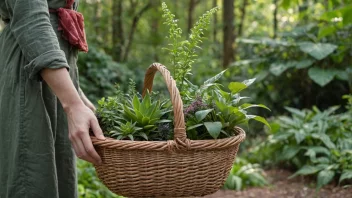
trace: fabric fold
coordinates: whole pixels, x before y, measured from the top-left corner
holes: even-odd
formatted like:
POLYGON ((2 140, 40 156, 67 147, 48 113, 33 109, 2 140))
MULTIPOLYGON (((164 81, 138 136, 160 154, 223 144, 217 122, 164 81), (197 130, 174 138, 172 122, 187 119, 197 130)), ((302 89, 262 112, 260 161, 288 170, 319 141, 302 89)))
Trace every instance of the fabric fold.
POLYGON ((25 71, 28 75, 30 79, 35 80, 40 80, 42 79, 40 73, 41 70, 45 68, 57 69, 60 68, 66 68, 69 70, 70 68, 65 57, 65 55, 64 51, 60 50, 53 50, 44 53, 34 59, 27 64, 24 68, 25 71))

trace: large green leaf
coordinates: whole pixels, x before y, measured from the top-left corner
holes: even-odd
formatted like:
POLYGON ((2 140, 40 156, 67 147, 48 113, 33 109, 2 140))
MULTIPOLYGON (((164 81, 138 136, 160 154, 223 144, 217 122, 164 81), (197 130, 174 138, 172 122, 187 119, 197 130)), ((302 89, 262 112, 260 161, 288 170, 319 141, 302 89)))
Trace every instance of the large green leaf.
POLYGON ((290 9, 291 1, 292 0, 283 0, 281 3, 281 5, 283 8, 287 10, 289 7, 290 9))
POLYGON ((196 112, 195 114, 196 118, 198 121, 202 121, 212 110, 213 112, 213 109, 209 109, 205 110, 201 110, 196 112))
POLYGON ((300 150, 302 148, 295 146, 286 146, 283 150, 280 156, 279 157, 280 160, 289 160, 295 156, 300 150))
POLYGON ((327 36, 334 34, 335 34, 335 33, 337 30, 335 26, 331 25, 325 25, 319 28, 318 39, 320 39, 327 36))
POLYGON ((228 87, 231 91, 234 95, 235 94, 241 91, 242 91, 242 90, 247 88, 247 85, 243 83, 237 82, 231 82, 228 87))
POLYGON ((323 69, 315 67, 309 69, 308 74, 311 79, 322 87, 323 87, 327 84, 332 81, 336 73, 332 70, 327 69, 323 69))
POLYGON ((302 129, 298 130, 295 132, 295 137, 297 144, 299 144, 306 138, 306 134, 304 130, 302 129))
POLYGON ((306 53, 307 53, 318 60, 322 60, 323 59, 333 52, 337 47, 337 46, 332 44, 326 43, 319 43, 307 42, 303 42, 299 44, 300 48, 300 50, 306 53))
POLYGON ((308 147, 307 148, 307 153, 309 152, 313 154, 314 152, 314 157, 316 153, 325 154, 326 156, 330 156, 330 152, 326 147, 320 146, 310 146, 308 147))
POLYGON ((306 115, 306 114, 305 112, 295 108, 289 107, 285 107, 285 109, 294 115, 298 116, 300 118, 304 119, 306 115))
POLYGON ((343 17, 342 16, 343 20, 343 24, 344 26, 348 25, 352 23, 352 5, 348 6, 347 6, 341 9, 343 17))
POLYGON ((253 119, 266 125, 269 129, 270 130, 271 130, 271 126, 270 125, 266 120, 266 119, 260 116, 251 115, 247 115, 248 120, 249 119, 253 119))
POLYGON ((204 122, 204 126, 208 129, 207 130, 211 136, 215 139, 217 139, 221 131, 222 127, 222 126, 221 122, 204 122))
POLYGON ((332 149, 336 148, 335 144, 333 143, 328 135, 324 134, 320 134, 322 133, 318 134, 319 135, 319 139, 329 148, 332 149))
POLYGON ((323 186, 327 184, 334 178, 335 174, 335 172, 331 170, 323 170, 319 172, 317 178, 317 189, 319 189, 323 186))
POLYGON ((295 66, 296 64, 296 62, 294 61, 290 61, 288 62, 275 62, 270 65, 270 72, 276 76, 279 76, 280 75, 285 71, 290 68, 295 66))
POLYGON ((297 62, 295 67, 298 69, 301 69, 306 68, 312 65, 314 62, 312 59, 305 59, 297 62))
POLYGON ((344 170, 339 179, 339 183, 341 183, 343 180, 348 179, 352 179, 352 169, 350 170, 346 169, 348 170, 344 170))
POLYGON ((304 166, 288 178, 292 178, 298 175, 308 175, 316 173, 321 170, 320 168, 315 166, 306 165, 304 166))

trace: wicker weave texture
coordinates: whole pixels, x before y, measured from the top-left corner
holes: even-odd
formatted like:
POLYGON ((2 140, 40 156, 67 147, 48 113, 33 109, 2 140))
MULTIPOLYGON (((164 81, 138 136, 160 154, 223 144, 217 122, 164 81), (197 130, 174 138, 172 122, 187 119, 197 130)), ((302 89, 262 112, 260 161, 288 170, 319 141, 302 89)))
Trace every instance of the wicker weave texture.
POLYGON ((153 151, 143 151, 139 150, 133 151, 127 150, 127 151, 104 148, 98 149, 98 153, 104 158, 104 163, 100 166, 95 166, 99 177, 108 188, 114 193, 128 197, 166 197, 201 196, 214 193, 223 185, 232 166, 238 149, 238 145, 225 150, 203 151, 191 151, 171 153, 167 151, 163 152, 153 151))
POLYGON ((98 176, 109 189, 114 193, 128 197, 178 197, 201 196, 213 193, 219 189, 224 183, 233 164, 240 144, 245 138, 245 133, 241 128, 235 127, 236 135, 225 139, 213 140, 189 140, 186 135, 183 110, 183 104, 175 82, 166 67, 158 63, 154 63, 148 69, 145 76, 143 96, 147 90, 151 91, 155 73, 159 71, 163 76, 169 91, 174 113, 174 140, 164 141, 138 141, 116 140, 109 138, 101 141, 92 136, 92 141, 103 161, 103 164, 95 166, 98 176))

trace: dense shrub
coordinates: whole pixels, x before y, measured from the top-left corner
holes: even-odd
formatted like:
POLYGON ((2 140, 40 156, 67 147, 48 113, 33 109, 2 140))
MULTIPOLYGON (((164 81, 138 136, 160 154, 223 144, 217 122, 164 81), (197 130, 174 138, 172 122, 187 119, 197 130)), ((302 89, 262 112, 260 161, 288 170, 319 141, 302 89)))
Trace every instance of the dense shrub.
POLYGON ((131 70, 124 64, 117 63, 113 61, 111 57, 103 52, 92 46, 87 54, 80 53, 78 61, 78 65, 80 74, 80 85, 82 89, 89 99, 90 99, 95 103, 99 99, 104 96, 108 95, 112 95, 115 89, 114 85, 119 84, 122 90, 127 90, 127 83, 130 78, 134 78, 134 72, 131 70))
POLYGON ((237 190, 241 190, 251 186, 261 186, 259 187, 265 186, 269 184, 265 177, 265 174, 260 164, 255 163, 255 164, 248 162, 245 158, 237 157, 228 177, 223 187, 225 189, 237 190))
POLYGON ((276 164, 282 167, 287 167, 298 171, 292 176, 301 175, 317 175, 317 189, 329 183, 334 179, 340 183, 352 179, 352 96, 344 96, 349 100, 348 111, 344 113, 334 114, 338 108, 337 106, 331 107, 324 111, 321 111, 315 107, 311 110, 301 110, 285 107, 291 113, 291 117, 285 116, 278 117, 272 125, 273 129, 265 142, 260 145, 253 150, 254 155, 249 157, 254 161, 261 162, 265 164, 276 164))
POLYGON ((105 187, 100 181, 97 176, 94 168, 93 165, 85 161, 78 159, 77 164, 78 183, 78 187, 79 197, 82 198, 123 198, 120 196, 118 196, 114 194, 105 187))

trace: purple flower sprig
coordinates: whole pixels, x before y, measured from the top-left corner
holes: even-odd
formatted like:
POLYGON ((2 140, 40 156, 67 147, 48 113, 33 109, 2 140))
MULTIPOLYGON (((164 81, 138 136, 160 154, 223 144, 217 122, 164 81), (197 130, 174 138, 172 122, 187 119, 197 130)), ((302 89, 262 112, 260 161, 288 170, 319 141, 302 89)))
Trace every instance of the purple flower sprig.
POLYGON ((184 108, 184 113, 185 117, 188 117, 194 115, 194 113, 200 110, 205 109, 208 105, 204 103, 201 97, 197 97, 185 110, 184 108))

